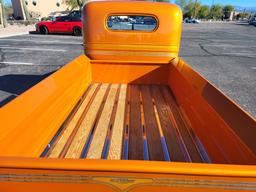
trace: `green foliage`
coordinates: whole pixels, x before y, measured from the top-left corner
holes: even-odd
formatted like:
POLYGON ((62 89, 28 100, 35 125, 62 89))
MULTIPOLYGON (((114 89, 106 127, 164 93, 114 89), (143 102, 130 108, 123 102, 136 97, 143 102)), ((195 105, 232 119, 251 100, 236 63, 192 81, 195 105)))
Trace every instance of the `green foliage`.
POLYGON ((196 18, 198 14, 201 7, 201 6, 200 2, 194 2, 191 0, 189 0, 187 4, 184 8, 184 18, 188 18, 186 17, 192 18, 192 17, 196 18))
POLYGON ((179 5, 183 12, 183 17, 186 18, 192 18, 207 19, 219 19, 223 18, 223 16, 227 19, 229 18, 232 11, 234 11, 234 7, 231 5, 227 5, 223 7, 220 5, 216 4, 210 7, 206 5, 201 5, 200 1, 198 0, 175 0, 175 2, 178 6, 179 5))
POLYGON ((188 0, 176 0, 175 3, 175 4, 179 5, 182 10, 184 10, 184 9, 186 6, 188 2, 188 0))
POLYGON ((250 19, 252 17, 250 13, 244 12, 246 13, 239 13, 236 17, 237 20, 242 19, 250 19))
MULTIPOLYGON (((80 6, 77 1, 78 0, 66 0, 67 5, 72 9, 70 10, 76 9, 74 8, 79 8, 80 6)), ((83 5, 87 0, 80 0, 80 1, 83 5)))
POLYGON ((217 4, 215 5, 213 5, 210 10, 210 15, 209 13, 210 18, 215 19, 221 19, 223 16, 222 6, 217 4))
POLYGON ((210 10, 209 6, 205 5, 204 5, 202 6, 201 6, 199 11, 198 12, 197 18, 198 17, 200 19, 204 19, 208 18, 210 11, 210 10))
POLYGON ((5 9, 5 13, 7 16, 11 16, 13 13, 13 9, 11 5, 5 5, 4 8, 5 9))
POLYGON ((189 0, 189 1, 185 6, 183 12, 184 12, 184 16, 185 18, 188 17, 192 17, 193 15, 193 11, 194 5, 192 1, 193 0, 189 0))
POLYGON ((223 7, 223 11, 226 12, 232 12, 234 10, 234 6, 230 5, 227 5, 223 7))
POLYGON ((230 16, 232 12, 233 10, 234 12, 234 6, 230 5, 227 5, 223 7, 223 12, 225 19, 228 19, 230 16))

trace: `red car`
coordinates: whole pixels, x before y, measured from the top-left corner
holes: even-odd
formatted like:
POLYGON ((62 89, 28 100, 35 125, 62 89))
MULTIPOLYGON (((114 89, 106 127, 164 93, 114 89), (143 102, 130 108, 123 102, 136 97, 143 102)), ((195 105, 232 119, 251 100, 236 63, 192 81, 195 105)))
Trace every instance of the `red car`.
POLYGON ((81 17, 63 16, 62 17, 58 17, 53 21, 42 21, 37 23, 36 26, 36 30, 42 34, 55 33, 70 33, 76 36, 81 36, 82 34, 82 24, 81 17))

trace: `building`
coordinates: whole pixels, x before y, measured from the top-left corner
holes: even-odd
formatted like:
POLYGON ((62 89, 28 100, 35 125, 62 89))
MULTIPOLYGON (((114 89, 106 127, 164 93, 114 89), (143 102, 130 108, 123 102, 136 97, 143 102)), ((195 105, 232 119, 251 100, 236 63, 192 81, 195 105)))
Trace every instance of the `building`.
POLYGON ((56 12, 64 11, 68 10, 68 7, 65 0, 27 0, 25 1, 27 5, 27 10, 29 11, 30 15, 31 13, 38 14, 39 17, 45 17, 49 15, 51 15, 56 12))
POLYGON ((24 11, 24 5, 21 0, 12 0, 12 4, 14 12, 13 14, 15 19, 27 20, 25 19, 27 19, 24 11))
POLYGON ((28 13, 33 17, 35 18, 44 17, 54 14, 54 13, 68 10, 68 5, 66 4, 66 0, 21 0, 12 0, 12 3, 14 11, 14 16, 15 18, 19 18, 23 20, 26 20, 26 16, 24 13, 24 9, 27 9, 28 13))

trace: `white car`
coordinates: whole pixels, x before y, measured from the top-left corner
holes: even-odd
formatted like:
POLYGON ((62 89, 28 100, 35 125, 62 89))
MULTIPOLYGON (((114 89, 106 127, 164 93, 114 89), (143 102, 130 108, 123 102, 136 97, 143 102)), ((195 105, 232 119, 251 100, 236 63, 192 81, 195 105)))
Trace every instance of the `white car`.
POLYGON ((201 21, 197 19, 192 18, 190 19, 185 19, 185 21, 183 22, 188 23, 193 23, 197 24, 201 23, 201 21))

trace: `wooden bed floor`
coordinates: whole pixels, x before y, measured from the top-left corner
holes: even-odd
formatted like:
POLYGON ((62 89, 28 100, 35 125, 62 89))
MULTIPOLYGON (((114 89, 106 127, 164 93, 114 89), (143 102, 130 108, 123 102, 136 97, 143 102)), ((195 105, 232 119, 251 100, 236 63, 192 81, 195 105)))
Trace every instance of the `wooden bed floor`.
POLYGON ((186 121, 179 106, 178 106, 172 93, 168 86, 150 85, 103 84, 93 83, 87 90, 64 124, 59 130, 41 155, 42 157, 57 158, 72 158, 105 159, 148 160, 161 161, 188 162, 205 162, 210 163, 210 159, 200 141, 186 121))

